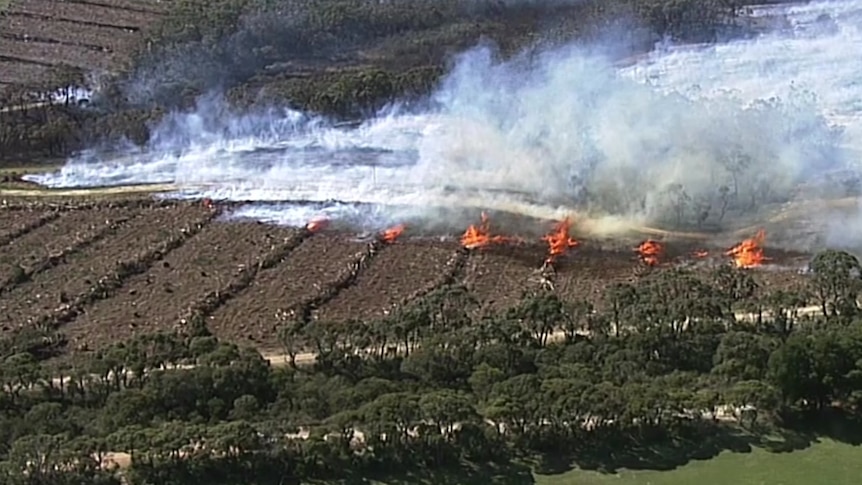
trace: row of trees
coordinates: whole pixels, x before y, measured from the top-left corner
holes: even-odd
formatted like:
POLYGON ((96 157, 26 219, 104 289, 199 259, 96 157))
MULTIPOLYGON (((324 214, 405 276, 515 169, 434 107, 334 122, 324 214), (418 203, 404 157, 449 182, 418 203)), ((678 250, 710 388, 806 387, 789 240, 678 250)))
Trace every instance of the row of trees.
POLYGON ((32 106, 33 110, 0 112, 0 150, 8 156, 62 156, 101 139, 114 140, 127 136, 137 144, 148 140, 147 126, 158 121, 163 111, 180 108, 202 93, 211 90, 228 91, 230 100, 242 108, 275 104, 344 117, 357 117, 393 100, 424 95, 436 85, 451 55, 487 38, 499 45, 504 56, 529 49, 602 35, 616 39, 626 32, 626 50, 640 52, 651 48, 657 38, 668 35, 682 39, 713 40, 732 20, 742 3, 735 0, 596 0, 546 3, 479 0, 368 1, 357 0, 175 0, 169 12, 140 39, 126 71, 102 80, 102 98, 98 107, 56 106, 33 106, 46 93, 85 82, 82 72, 70 70, 56 73, 56 78, 4 94, 3 106, 32 106), (110 124, 97 123, 107 113, 114 113, 110 124))
POLYGON ((516 307, 501 313, 486 313, 466 288, 447 285, 382 321, 320 322, 282 322, 280 334, 288 362, 275 366, 256 351, 221 342, 201 329, 194 335, 149 334, 85 356, 41 363, 19 343, 4 342, 0 373, 0 471, 6 483, 120 483, 120 475, 131 483, 285 483, 289 481, 343 479, 352 475, 390 477, 399 469, 427 475, 442 470, 475 470, 478 463, 524 474, 524 463, 542 469, 556 456, 583 467, 667 467, 669 446, 679 447, 676 461, 718 452, 717 438, 756 441, 760 427, 770 426, 770 434, 813 424, 826 413, 841 412, 845 432, 862 404, 862 322, 859 318, 860 263, 850 254, 828 251, 814 258, 810 283, 796 291, 769 292, 757 285, 750 272, 724 267, 706 275, 674 270, 653 270, 634 283, 609 286, 600 302, 562 301, 552 292, 530 290, 516 307), (117 451, 130 454, 132 464, 120 474, 99 462, 117 451), (822 306, 817 316, 800 316, 796 306, 810 301, 822 306), (309 366, 302 352, 313 351, 318 359, 309 366), (745 436, 729 431, 740 425, 750 430, 745 436))

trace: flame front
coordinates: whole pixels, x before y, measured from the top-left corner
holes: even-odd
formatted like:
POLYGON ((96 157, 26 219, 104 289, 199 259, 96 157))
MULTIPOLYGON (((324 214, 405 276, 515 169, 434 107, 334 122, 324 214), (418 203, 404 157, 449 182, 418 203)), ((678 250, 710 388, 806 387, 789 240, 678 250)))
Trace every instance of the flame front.
POLYGON ((642 243, 635 249, 639 254, 641 261, 642 261, 649 266, 654 266, 658 264, 663 251, 662 245, 656 241, 649 239, 642 243))
POLYGON ((387 229, 380 233, 380 238, 382 242, 389 243, 393 243, 404 231, 406 227, 402 224, 387 229))
POLYGON ((553 263, 557 257, 563 254, 569 249, 578 246, 579 242, 569 236, 569 231, 571 223, 568 217, 556 224, 552 232, 544 236, 542 240, 548 243, 549 247, 549 255, 546 260, 547 263, 553 263))
POLYGON ((306 228, 308 231, 314 233, 324 229, 328 226, 330 222, 329 219, 323 217, 319 217, 313 219, 307 223, 306 228))
POLYGON ((750 268, 759 266, 768 259, 764 257, 762 246, 765 240, 765 231, 761 229, 753 238, 747 239, 742 242, 725 253, 726 255, 731 256, 734 260, 736 267, 741 268, 750 268))
POLYGON ((493 243, 502 243, 509 240, 502 236, 490 236, 490 220, 486 213, 482 211, 481 216, 481 222, 478 227, 474 225, 470 225, 461 238, 461 243, 464 248, 471 249, 485 247, 493 243))
POLYGON ((692 257, 699 258, 705 258, 709 256, 709 255, 708 251, 704 250, 697 250, 692 253, 692 257))

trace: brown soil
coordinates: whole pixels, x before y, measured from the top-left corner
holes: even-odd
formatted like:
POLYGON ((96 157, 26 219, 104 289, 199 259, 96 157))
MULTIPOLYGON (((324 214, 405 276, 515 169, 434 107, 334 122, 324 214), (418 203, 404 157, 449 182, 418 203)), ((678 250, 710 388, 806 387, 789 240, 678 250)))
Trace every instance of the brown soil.
POLYGON ((12 61, 0 60, 0 82, 15 84, 33 84, 50 75, 52 68, 47 66, 20 61, 12 61))
POLYGON ((267 349, 278 348, 276 313, 280 310, 286 310, 318 294, 321 288, 336 279, 340 272, 365 249, 365 244, 348 238, 324 234, 318 234, 307 240, 280 265, 270 270, 261 272, 253 285, 210 317, 208 327, 216 336, 254 345, 267 349))
MULTIPOLYGON (((77 208, 58 202, 33 201, 0 209, 0 239, 10 241, 0 248, 0 275, 8 277, 17 265, 40 270, 0 291, 0 324, 5 332, 59 312, 67 301, 82 301, 83 312, 57 322, 69 338, 68 351, 95 349, 135 334, 174 328, 186 310, 239 281, 242 265, 254 265, 297 231, 254 223, 212 222, 183 244, 140 268, 143 273, 120 280, 121 287, 99 296, 95 301, 83 299, 100 279, 115 272, 118 262, 132 261, 212 214, 202 206, 178 203, 159 206, 131 199, 128 206, 116 201, 91 203, 77 208), (45 214, 59 214, 56 220, 36 224, 45 214), (106 221, 125 218, 129 220, 106 229, 106 221)), ((278 310, 289 310, 328 293, 332 297, 310 316, 328 320, 380 317, 407 298, 441 284, 445 275, 465 284, 485 306, 501 310, 517 302, 525 290, 541 286, 540 270, 547 248, 538 243, 459 253, 456 243, 404 236, 394 244, 382 247, 351 280, 344 278, 352 264, 368 253, 368 242, 356 240, 354 236, 326 231, 309 237, 272 268, 259 270, 249 286, 236 287, 232 297, 207 310, 207 325, 217 337, 266 350, 278 350, 278 310), (336 281, 343 284, 338 291, 327 293, 336 281), (452 261, 464 262, 464 266, 450 265, 452 261)), ((556 290, 567 300, 584 298, 601 305, 602 289, 611 282, 632 279, 646 270, 629 246, 586 241, 558 261, 552 280, 556 290)), ((799 271, 810 256, 765 248, 772 263, 753 272, 762 285, 769 288, 789 288, 806 281, 799 271)), ((704 266, 729 263, 719 249, 712 249, 715 259, 695 260, 689 256, 694 247, 668 242, 665 264, 704 266)))
MULTIPOLYGON (((28 226, 32 225, 41 219, 48 211, 0 211, 0 242, 7 241, 13 234, 18 233, 28 226)), ((2 246, 6 244, 0 244, 0 257, 5 253, 6 249, 2 246)))
POLYGON ((110 56, 103 52, 83 47, 43 42, 27 42, 20 40, 12 40, 0 37, 0 55, 12 59, 48 65, 63 65, 86 69, 107 69, 112 63, 110 56))
POLYGON ((168 7, 172 2, 171 0, 84 0, 67 0, 67 2, 85 5, 92 5, 109 7, 119 9, 129 10, 135 12, 145 12, 156 14, 163 14, 167 11, 168 7))
POLYGON ((54 19, 63 19, 81 22, 102 24, 122 27, 141 28, 151 24, 155 20, 159 18, 159 14, 132 11, 90 4, 49 0, 15 0, 6 12, 13 14, 19 13, 46 17, 54 19))
POLYGON ((42 41, 53 41, 64 44, 73 45, 100 46, 115 51, 125 49, 135 34, 124 30, 51 19, 42 19, 20 16, 8 16, 0 19, 0 33, 18 38, 28 37, 42 41))
MULTIPOLYGON (((48 313, 63 304, 64 300, 86 293, 99 279, 113 271, 118 263, 136 255, 169 237, 172 232, 203 218, 207 211, 197 207, 145 209, 140 215, 128 221, 109 237, 102 239, 79 252, 67 256, 63 263, 36 275, 28 282, 0 296, 0 320, 6 329, 17 327, 48 313)), ((94 220, 104 220, 102 213, 96 218, 91 214, 94 220)), ((55 237, 63 241, 62 234, 55 233, 55 237)), ((80 211, 80 215, 86 215, 87 211, 80 211)), ((79 322, 69 325, 74 328, 79 322)), ((16 242, 24 241, 26 236, 16 242)), ((107 335, 114 334, 112 329, 107 335)))
POLYGON ((519 300, 526 290, 537 287, 538 283, 534 281, 543 261, 545 248, 537 245, 531 245, 524 247, 494 247, 476 251, 470 256, 464 281, 482 307, 488 310, 497 310, 509 307, 519 300))
POLYGON ((395 306, 402 302, 418 289, 424 288, 434 281, 444 269, 446 262, 457 248, 455 243, 442 243, 427 240, 403 239, 385 247, 359 276, 354 285, 342 291, 328 304, 314 315, 315 319, 327 321, 341 321, 354 318, 365 319, 377 319, 388 315, 395 306))
POLYGON ((68 328, 68 336, 77 344, 85 344, 94 351, 111 340, 98 340, 99 335, 124 334, 169 330, 177 326, 182 312, 193 302, 200 300, 209 292, 223 289, 241 269, 255 264, 279 242, 293 235, 294 230, 253 223, 212 223, 180 248, 172 252, 147 273, 133 277, 126 282, 122 291, 112 298, 97 302, 68 328))
POLYGON ((5 282, 20 268, 27 269, 52 256, 61 253, 78 239, 86 239, 91 237, 100 230, 106 221, 111 221, 123 216, 120 212, 108 210, 97 210, 95 211, 74 211, 64 214, 59 218, 9 243, 0 253, 0 283, 5 282))

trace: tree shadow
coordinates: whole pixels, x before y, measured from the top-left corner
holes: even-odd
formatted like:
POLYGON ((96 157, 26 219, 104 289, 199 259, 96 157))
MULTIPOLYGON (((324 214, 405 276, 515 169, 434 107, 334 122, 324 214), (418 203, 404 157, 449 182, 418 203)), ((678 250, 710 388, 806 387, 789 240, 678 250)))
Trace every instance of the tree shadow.
POLYGON ((597 437, 580 443, 571 453, 541 455, 535 465, 536 472, 542 474, 561 474, 576 468, 604 473, 616 473, 619 469, 668 471, 687 464, 692 461, 713 459, 725 450, 735 453, 750 453, 755 448, 761 448, 771 452, 788 452, 804 449, 817 441, 816 434, 800 430, 778 429, 763 427, 744 429, 740 427, 720 424, 702 424, 698 426, 682 428, 671 434, 651 438, 647 437, 617 436, 609 439, 597 437))
POLYGON ((398 485, 415 485, 419 484, 436 485, 522 485, 534 483, 534 477, 529 466, 512 462, 502 463, 480 463, 463 462, 457 465, 434 470, 418 467, 408 470, 400 470, 396 472, 388 472, 384 475, 355 476, 336 481, 327 481, 326 485, 368 485, 375 484, 398 485))
POLYGON ((818 437, 825 437, 839 442, 856 446, 862 445, 862 416, 848 412, 840 408, 832 407, 817 413, 805 413, 785 418, 784 427, 790 432, 818 437))

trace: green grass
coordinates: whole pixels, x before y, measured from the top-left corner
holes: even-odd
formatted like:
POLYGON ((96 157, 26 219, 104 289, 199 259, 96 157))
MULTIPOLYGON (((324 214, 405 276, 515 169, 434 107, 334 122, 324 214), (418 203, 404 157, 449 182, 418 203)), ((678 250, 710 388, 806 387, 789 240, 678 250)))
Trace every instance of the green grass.
POLYGON ((804 449, 788 452, 771 452, 758 447, 747 453, 723 452, 715 458, 701 461, 693 461, 669 471, 646 470, 642 471, 622 470, 615 474, 604 474, 599 472, 575 470, 557 475, 535 475, 536 485, 596 485, 609 484, 626 485, 631 484, 654 485, 766 485, 858 484, 862 475, 862 448, 828 439, 821 440, 804 449))
POLYGON ((0 12, 1 12, 10 6, 12 0, 0 0, 0 12))

